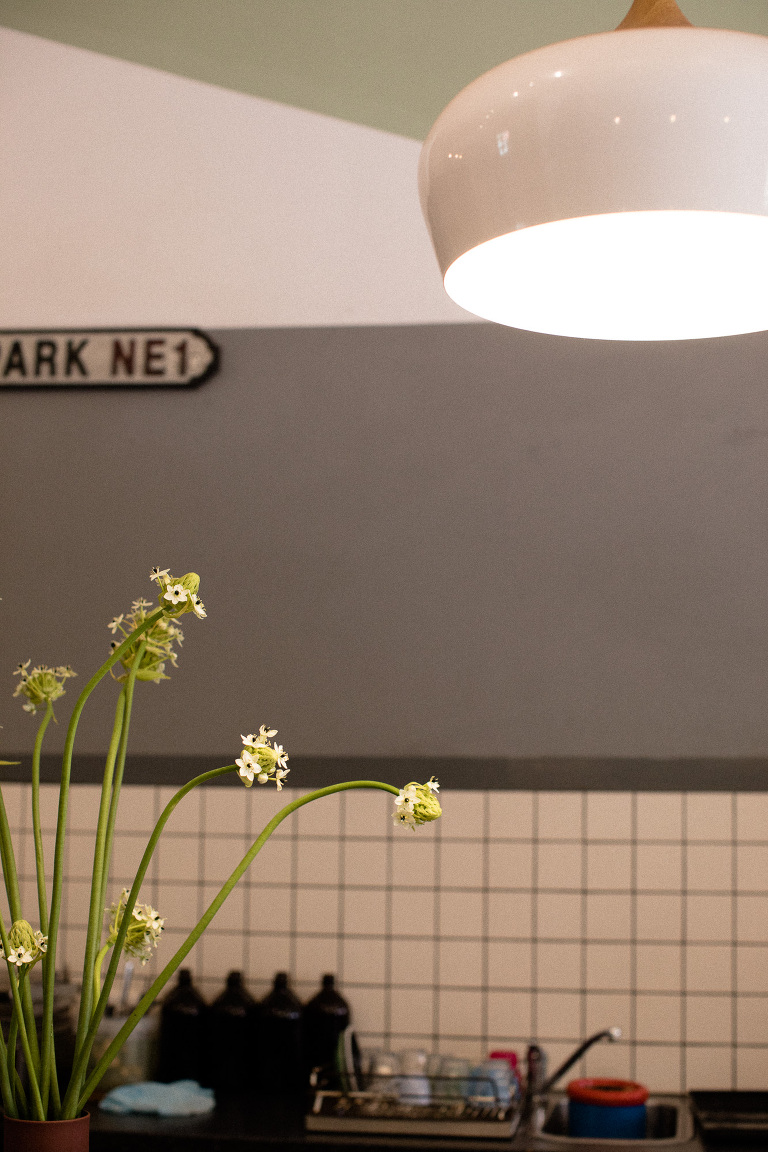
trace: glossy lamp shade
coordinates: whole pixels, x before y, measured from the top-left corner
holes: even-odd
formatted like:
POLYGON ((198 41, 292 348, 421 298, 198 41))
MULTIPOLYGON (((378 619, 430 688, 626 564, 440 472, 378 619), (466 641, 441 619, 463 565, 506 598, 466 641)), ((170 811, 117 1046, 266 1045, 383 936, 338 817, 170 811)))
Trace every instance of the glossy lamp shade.
POLYGON ((602 33, 548 46, 501 64, 465 88, 439 116, 422 149, 419 170, 420 199, 449 296, 470 312, 502 324, 564 336, 625 340, 665 340, 713 337, 768 329, 768 38, 743 33, 687 27, 651 27, 602 33))

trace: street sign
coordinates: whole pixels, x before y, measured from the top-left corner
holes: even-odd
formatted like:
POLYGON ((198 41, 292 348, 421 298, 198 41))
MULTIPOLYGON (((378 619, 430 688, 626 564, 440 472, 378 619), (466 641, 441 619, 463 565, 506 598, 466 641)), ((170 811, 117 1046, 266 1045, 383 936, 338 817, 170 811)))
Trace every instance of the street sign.
POLYGON ((0 331, 0 387, 164 386, 186 386, 198 384, 214 375, 219 366, 219 350, 207 335, 196 329, 107 329, 101 330, 42 330, 0 331))

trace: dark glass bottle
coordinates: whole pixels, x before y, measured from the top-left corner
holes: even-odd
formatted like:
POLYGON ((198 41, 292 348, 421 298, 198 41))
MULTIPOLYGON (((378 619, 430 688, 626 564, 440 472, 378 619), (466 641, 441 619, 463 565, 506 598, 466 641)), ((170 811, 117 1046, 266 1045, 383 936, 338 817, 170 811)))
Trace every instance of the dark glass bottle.
POLYGON ((157 1079, 162 1082, 171 1082, 182 1079, 191 1079, 203 1084, 208 1084, 208 1037, 207 1033, 208 1009, 205 1001, 192 984, 190 969, 179 969, 177 984, 163 1001, 161 1009, 158 1068, 157 1079))
POLYGON ((209 1010, 210 1060, 210 1083, 219 1095, 242 1092, 252 1084, 255 1052, 257 1003, 244 986, 241 971, 231 971, 227 977, 225 989, 212 1003, 209 1010))
POLYGON ((350 1010, 348 1004, 335 988, 334 975, 323 975, 321 991, 306 1004, 303 1013, 303 1030, 305 1065, 307 1080, 313 1069, 322 1069, 321 1077, 325 1083, 334 1080, 334 1066, 339 1037, 350 1023, 350 1010))
POLYGON ((259 1004, 258 1039, 259 1058, 256 1065, 259 1069, 260 1086, 272 1094, 284 1095, 300 1092, 304 1086, 304 1065, 302 1053, 302 1004, 288 986, 288 978, 286 972, 280 972, 275 975, 273 989, 259 1004))

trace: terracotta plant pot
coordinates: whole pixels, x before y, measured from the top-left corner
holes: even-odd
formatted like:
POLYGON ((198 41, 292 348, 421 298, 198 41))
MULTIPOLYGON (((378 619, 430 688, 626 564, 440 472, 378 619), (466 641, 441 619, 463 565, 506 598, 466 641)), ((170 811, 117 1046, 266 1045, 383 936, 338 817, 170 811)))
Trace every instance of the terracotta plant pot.
POLYGON ((74 1120, 52 1121, 31 1121, 4 1117, 4 1152, 88 1152, 89 1144, 89 1123, 90 1115, 86 1114, 74 1120))

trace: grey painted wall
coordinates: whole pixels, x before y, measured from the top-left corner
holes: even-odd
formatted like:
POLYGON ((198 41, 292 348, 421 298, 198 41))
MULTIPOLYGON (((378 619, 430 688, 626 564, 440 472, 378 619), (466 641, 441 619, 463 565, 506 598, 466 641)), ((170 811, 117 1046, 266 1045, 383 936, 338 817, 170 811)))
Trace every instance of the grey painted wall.
MULTIPOLYGON (((768 754, 767 664, 768 334, 673 345, 627 345, 572 341, 482 325, 430 327, 237 331, 214 333, 222 348, 223 372, 198 390, 0 393, 2 596, 0 623, 6 696, 0 699, 3 747, 29 749, 35 724, 10 697, 17 661, 72 662, 84 681, 109 648, 108 620, 150 589, 150 565, 200 571, 208 620, 187 618, 181 665, 169 684, 140 685, 132 745, 136 753, 236 755, 240 734, 268 720, 294 755, 429 754, 471 756, 732 756, 768 754)), ((96 753, 106 746, 114 685, 106 683, 81 724, 81 750, 96 753)), ((65 720, 73 689, 58 708, 65 720)), ((48 746, 63 742, 63 722, 48 746)))

